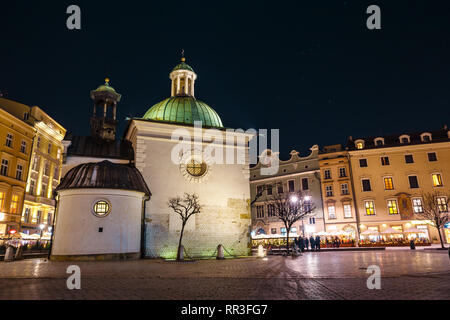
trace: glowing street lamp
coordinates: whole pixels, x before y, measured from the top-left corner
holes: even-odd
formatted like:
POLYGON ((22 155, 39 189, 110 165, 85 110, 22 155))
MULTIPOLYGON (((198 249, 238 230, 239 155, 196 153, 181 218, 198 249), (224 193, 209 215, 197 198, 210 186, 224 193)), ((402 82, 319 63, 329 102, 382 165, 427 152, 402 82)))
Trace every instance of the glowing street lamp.
POLYGON ((311 200, 311 196, 305 196, 304 199, 306 201, 310 201, 311 200))
POLYGON ((298 197, 294 195, 290 197, 290 202, 293 203, 297 203, 299 199, 298 198, 298 197))

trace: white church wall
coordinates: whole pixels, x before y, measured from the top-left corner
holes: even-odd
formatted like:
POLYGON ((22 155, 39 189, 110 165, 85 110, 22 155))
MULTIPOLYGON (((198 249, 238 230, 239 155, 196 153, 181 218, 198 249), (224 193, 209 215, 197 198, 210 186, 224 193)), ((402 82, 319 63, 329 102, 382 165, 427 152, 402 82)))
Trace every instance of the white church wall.
POLYGON ((248 170, 248 165, 236 164, 213 164, 209 166, 209 171, 201 182, 190 181, 184 176, 179 164, 174 164, 171 160, 172 148, 177 144, 170 140, 170 131, 178 127, 165 124, 141 121, 134 121, 127 137, 131 140, 135 149, 136 159, 136 167, 141 171, 152 194, 152 198, 147 204, 146 212, 147 222, 146 248, 148 257, 175 257, 181 227, 180 218, 167 205, 169 198, 188 193, 196 193, 203 207, 202 212, 191 218, 185 231, 183 242, 188 254, 194 256, 209 256, 213 254, 217 246, 221 243, 231 254, 240 255, 245 255, 249 253, 251 219, 249 207, 250 193, 248 170))
POLYGON ((54 234, 54 242, 52 250, 52 256, 95 255, 132 253, 140 253, 141 233, 143 193, 134 191, 105 189, 69 189, 60 191, 54 234), (107 200, 111 206, 111 212, 105 217, 98 217, 93 214, 93 205, 100 200, 107 200), (99 228, 103 228, 103 232, 99 232, 99 228))

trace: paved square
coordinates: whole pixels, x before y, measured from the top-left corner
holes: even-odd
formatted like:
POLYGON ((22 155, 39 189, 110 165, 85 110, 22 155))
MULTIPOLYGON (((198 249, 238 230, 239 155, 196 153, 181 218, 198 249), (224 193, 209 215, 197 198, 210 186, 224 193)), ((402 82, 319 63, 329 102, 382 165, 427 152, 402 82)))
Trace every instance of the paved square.
POLYGON ((273 256, 266 259, 252 258, 220 261, 210 260, 185 263, 169 262, 158 260, 146 260, 119 262, 55 262, 44 259, 24 260, 11 263, 0 262, 0 299, 133 299, 195 299, 216 300, 231 299, 244 300, 267 299, 295 300, 306 299, 450 299, 450 260, 446 251, 410 251, 406 250, 388 251, 368 252, 333 252, 307 253, 297 258, 273 256), (67 277, 66 270, 69 265, 78 265, 81 269, 81 290, 68 290, 66 284, 67 277), (381 290, 369 290, 366 285, 367 277, 366 268, 375 264, 381 268, 381 290))

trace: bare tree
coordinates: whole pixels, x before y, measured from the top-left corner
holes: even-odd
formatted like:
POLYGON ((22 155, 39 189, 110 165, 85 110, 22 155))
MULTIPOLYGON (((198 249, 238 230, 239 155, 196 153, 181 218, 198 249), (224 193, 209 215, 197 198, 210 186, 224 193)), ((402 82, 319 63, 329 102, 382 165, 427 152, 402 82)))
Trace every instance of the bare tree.
POLYGON ((273 214, 280 220, 284 223, 286 230, 286 244, 287 254, 289 254, 289 234, 294 223, 304 219, 312 213, 315 209, 315 205, 311 202, 311 198, 307 195, 299 191, 300 192, 278 193, 268 197, 268 201, 273 205, 273 214))
POLYGON ((182 225, 180 237, 178 246, 177 255, 177 261, 181 261, 182 249, 182 241, 185 227, 190 217, 196 214, 201 212, 202 206, 200 205, 198 196, 195 194, 191 194, 185 193, 183 197, 178 196, 174 198, 170 198, 168 202, 168 206, 173 209, 173 211, 179 215, 182 221, 182 225))
POLYGON ((443 194, 436 191, 432 192, 422 193, 422 212, 417 212, 416 215, 420 218, 424 220, 429 220, 432 226, 436 228, 438 232, 442 248, 445 248, 442 236, 442 231, 446 223, 450 222, 450 216, 448 211, 448 207, 450 199, 450 194, 443 194))

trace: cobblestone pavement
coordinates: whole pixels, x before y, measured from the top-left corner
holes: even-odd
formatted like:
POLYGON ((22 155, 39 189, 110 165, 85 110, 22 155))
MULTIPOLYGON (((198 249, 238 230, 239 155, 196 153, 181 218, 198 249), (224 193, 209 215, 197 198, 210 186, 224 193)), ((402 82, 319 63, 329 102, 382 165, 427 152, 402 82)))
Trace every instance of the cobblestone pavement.
POLYGON ((229 299, 244 300, 267 299, 282 300, 297 299, 450 299, 450 260, 446 251, 413 252, 409 251, 379 251, 377 252, 332 252, 308 253, 296 258, 275 256, 264 259, 252 258, 221 261, 212 260, 181 263, 156 260, 146 260, 122 262, 54 262, 43 259, 26 260, 10 263, 0 262, 0 299, 162 299, 211 299, 218 300, 229 299), (81 269, 81 290, 68 290, 66 284, 67 277, 66 270, 70 264, 77 264, 81 269), (381 290, 369 290, 366 285, 367 277, 366 268, 372 265, 378 265, 381 270, 381 290))

